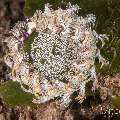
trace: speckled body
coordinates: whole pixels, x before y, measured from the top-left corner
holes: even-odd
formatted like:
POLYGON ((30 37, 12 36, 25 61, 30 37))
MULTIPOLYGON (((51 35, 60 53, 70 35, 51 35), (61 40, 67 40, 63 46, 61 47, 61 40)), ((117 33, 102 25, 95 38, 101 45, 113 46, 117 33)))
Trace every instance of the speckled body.
MULTIPOLYGON (((20 35, 22 27, 20 27, 17 24, 13 29, 14 33, 14 37, 8 39, 18 41, 14 47, 10 51, 10 55, 15 59, 12 59, 13 64, 12 68, 16 74, 12 74, 13 80, 20 82, 22 87, 25 91, 33 93, 37 97, 32 101, 35 103, 44 103, 52 99, 58 98, 58 103, 63 106, 67 107, 71 101, 71 95, 76 91, 80 92, 79 93, 78 97, 81 103, 85 98, 85 86, 88 81, 92 80, 97 81, 95 69, 95 59, 97 56, 101 58, 100 61, 106 61, 99 55, 101 54, 97 52, 97 48, 96 44, 98 39, 99 39, 99 35, 94 31, 93 31, 91 26, 94 26, 95 19, 94 15, 88 15, 84 18, 79 16, 75 13, 80 8, 76 5, 71 6, 70 2, 65 11, 61 9, 55 10, 51 9, 47 3, 45 6, 45 10, 44 12, 37 10, 33 17, 29 19, 32 20, 25 25, 23 25, 23 29, 27 24, 26 31, 22 31, 23 36, 21 37, 22 43, 19 42, 20 35), (24 57, 26 53, 24 51, 22 45, 25 39, 24 34, 25 32, 30 34, 34 28, 39 35, 35 37, 33 42, 31 45, 31 51, 30 55, 32 59, 32 64, 28 64, 25 60, 28 57, 24 57), (27 90, 22 86, 22 82, 23 83, 29 86, 29 90, 27 90), (19 55, 21 62, 16 61, 18 55, 19 55), (19 30, 20 31, 19 35, 15 30, 19 30), (17 56, 12 55, 17 53, 17 56), (21 48, 18 50, 18 46, 21 48), (32 67, 32 72, 30 71, 32 67), (25 71, 23 75, 23 70, 25 71)), ((12 44, 8 42, 9 49, 12 44)))

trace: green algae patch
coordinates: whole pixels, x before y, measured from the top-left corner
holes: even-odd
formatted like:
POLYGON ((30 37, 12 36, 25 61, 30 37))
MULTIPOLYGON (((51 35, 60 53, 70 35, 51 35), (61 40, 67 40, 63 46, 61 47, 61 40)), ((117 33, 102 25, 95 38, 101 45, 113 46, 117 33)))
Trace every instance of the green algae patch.
MULTIPOLYGON (((51 3, 49 4, 53 6, 51 7, 55 9, 58 8, 58 5, 60 7, 62 2, 60 1, 62 0, 25 0, 25 3, 24 12, 26 16, 33 16, 33 14, 34 14, 36 10, 44 10, 44 7, 46 3, 51 3)), ((66 0, 63 2, 67 3, 70 1, 66 0)))
POLYGON ((28 52, 29 58, 29 59, 28 63, 32 63, 33 61, 30 55, 31 51, 31 44, 33 43, 34 39, 37 35, 38 33, 34 31, 25 41, 24 44, 23 49, 27 54, 28 52))
POLYGON ((113 105, 118 109, 120 109, 120 96, 118 97, 112 98, 112 100, 111 100, 113 105))
POLYGON ((37 37, 38 33, 36 32, 34 32, 25 40, 23 48, 25 52, 30 53, 31 51, 31 45, 33 42, 35 37, 37 37))
POLYGON ((32 106, 35 104, 31 102, 33 101, 32 100, 34 96, 32 94, 24 92, 21 88, 19 83, 18 82, 8 81, 9 82, 1 83, 0 86, 0 97, 1 95, 3 99, 7 105, 12 106, 26 106, 30 105, 28 106, 32 106))
POLYGON ((44 7, 44 3, 45 5, 44 0, 25 0, 25 5, 24 12, 26 16, 33 16, 34 12, 39 9, 43 9, 44 7))

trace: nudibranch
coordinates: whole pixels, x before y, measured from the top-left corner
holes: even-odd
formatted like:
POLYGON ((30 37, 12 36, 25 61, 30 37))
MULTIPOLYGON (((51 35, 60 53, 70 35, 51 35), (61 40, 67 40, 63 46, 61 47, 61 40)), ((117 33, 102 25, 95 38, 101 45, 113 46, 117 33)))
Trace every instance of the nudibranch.
POLYGON ((97 47, 96 43, 97 43, 99 39, 103 41, 106 35, 97 34, 93 28, 95 23, 96 17, 92 14, 86 15, 86 17, 78 16, 77 13, 79 9, 79 5, 72 5, 69 3, 64 10, 60 8, 56 10, 52 9, 49 4, 45 4, 45 10, 42 12, 41 10, 37 10, 31 18, 27 22, 23 21, 19 22, 15 25, 11 31, 12 35, 6 39, 7 44, 8 42, 9 52, 7 56, 6 54, 5 60, 8 65, 12 69, 12 73, 10 75, 12 80, 17 81, 21 84, 22 89, 27 92, 30 92, 35 95, 36 98, 32 101, 35 103, 43 103, 47 102, 52 99, 57 101, 59 105, 63 105, 63 106, 67 107, 72 100, 71 97, 75 91, 77 91, 79 100, 81 103, 85 98, 85 84, 91 80, 95 82, 94 87, 96 86, 97 82, 96 72, 95 67, 95 58, 98 57, 102 65, 107 64, 107 61, 100 55, 100 51, 97 47), (25 39, 26 41, 34 30, 37 34, 31 44, 31 49, 29 54, 25 52, 23 48, 25 39), (28 63, 29 56, 32 60, 32 63, 28 63), (25 88, 23 84, 27 85, 28 89, 25 88))

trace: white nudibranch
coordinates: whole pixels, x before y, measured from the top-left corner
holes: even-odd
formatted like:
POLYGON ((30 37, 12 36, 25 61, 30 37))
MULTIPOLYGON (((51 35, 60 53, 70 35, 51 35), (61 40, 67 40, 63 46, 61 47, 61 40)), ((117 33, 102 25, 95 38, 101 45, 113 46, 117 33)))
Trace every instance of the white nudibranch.
POLYGON ((72 5, 69 3, 65 10, 59 8, 56 10, 52 9, 49 4, 45 5, 45 11, 38 10, 34 13, 33 17, 30 18, 30 22, 18 22, 15 26, 11 31, 12 35, 6 40, 8 44, 9 50, 10 48, 8 58, 6 54, 5 60, 7 64, 11 67, 12 71, 11 76, 13 80, 20 82, 22 89, 27 92, 30 92, 37 97, 32 102, 39 103, 44 103, 52 99, 54 100, 58 100, 60 105, 67 107, 72 100, 71 95, 77 90, 79 94, 78 96, 81 103, 85 98, 85 86, 88 81, 92 80, 96 83, 97 80, 95 68, 95 57, 99 57, 100 62, 102 62, 102 67, 106 63, 105 59, 101 56, 96 44, 99 38, 103 42, 103 38, 107 38, 106 35, 97 34, 93 29, 96 19, 94 15, 90 14, 85 17, 79 16, 75 13, 79 10, 79 6, 75 5, 72 5), (30 36, 33 31, 38 33, 31 44, 30 54, 27 54, 24 50, 24 41, 30 36), (26 84, 28 87, 28 89, 24 88, 22 84, 26 84), (29 56, 32 61, 33 62, 29 63, 29 56), (17 48, 13 49, 15 47, 19 47, 17 48), (11 46, 13 47, 11 50, 11 46))

